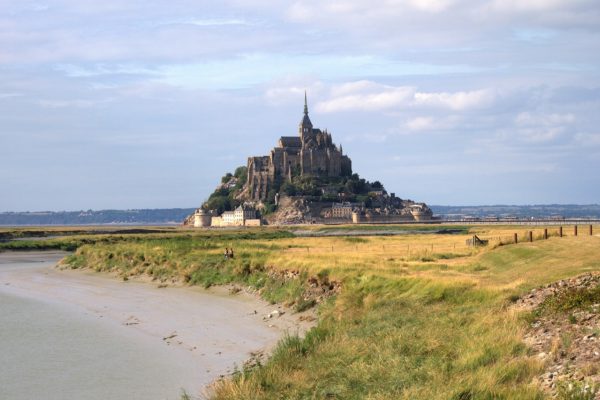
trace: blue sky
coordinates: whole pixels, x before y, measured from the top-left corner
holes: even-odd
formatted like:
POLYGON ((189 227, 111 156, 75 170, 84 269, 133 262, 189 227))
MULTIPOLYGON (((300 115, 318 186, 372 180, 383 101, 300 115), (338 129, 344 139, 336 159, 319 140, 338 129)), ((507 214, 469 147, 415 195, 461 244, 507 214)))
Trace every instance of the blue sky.
POLYGON ((281 135, 295 135, 302 113, 304 89, 308 91, 310 113, 314 126, 328 129, 352 159, 355 171, 369 180, 379 180, 399 196, 433 204, 475 204, 596 203, 600 201, 600 4, 595 0, 487 0, 279 1, 256 0, 192 1, 132 1, 96 0, 0 1, 0 211, 196 207, 207 197, 224 173, 246 163, 247 156, 267 154, 281 135))

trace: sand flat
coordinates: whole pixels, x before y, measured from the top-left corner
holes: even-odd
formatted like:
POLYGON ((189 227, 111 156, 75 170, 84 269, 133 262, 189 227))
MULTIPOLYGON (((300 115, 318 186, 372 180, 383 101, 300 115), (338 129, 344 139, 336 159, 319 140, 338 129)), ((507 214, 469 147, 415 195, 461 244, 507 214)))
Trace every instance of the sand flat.
POLYGON ((133 281, 124 282, 108 276, 91 272, 55 269, 54 265, 66 253, 56 252, 0 253, 0 292, 56 306, 86 318, 93 318, 116 334, 171 349, 170 353, 180 358, 181 362, 193 367, 194 381, 185 386, 197 395, 203 387, 215 379, 232 371, 234 365, 240 366, 255 351, 271 349, 286 331, 292 333, 303 332, 309 327, 305 324, 298 324, 297 317, 287 310, 283 317, 264 319, 265 315, 277 308, 247 294, 229 295, 220 291, 208 291, 201 288, 181 287, 158 288, 157 284, 133 281))

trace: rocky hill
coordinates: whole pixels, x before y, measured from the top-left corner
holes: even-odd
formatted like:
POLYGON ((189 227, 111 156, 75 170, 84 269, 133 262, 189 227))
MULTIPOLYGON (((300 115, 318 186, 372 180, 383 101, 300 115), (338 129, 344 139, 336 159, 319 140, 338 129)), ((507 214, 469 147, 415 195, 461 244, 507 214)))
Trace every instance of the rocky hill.
MULTIPOLYGON (((388 193, 379 181, 369 182, 352 172, 352 161, 343 151, 341 144, 335 145, 331 132, 314 127, 309 116, 307 99, 305 94, 304 111, 295 136, 281 136, 268 155, 248 157, 247 166, 242 166, 222 177, 221 182, 202 206, 202 226, 206 226, 208 216, 218 216, 242 206, 238 211, 238 216, 245 210, 252 209, 259 212, 264 222, 276 224, 353 222, 398 222, 431 219, 432 211, 424 204, 402 199, 388 193)), ((226 214, 220 223, 226 220, 238 225, 243 223, 244 218, 237 220, 235 215, 226 214)), ((196 221, 195 217, 188 217, 186 223, 196 221)))

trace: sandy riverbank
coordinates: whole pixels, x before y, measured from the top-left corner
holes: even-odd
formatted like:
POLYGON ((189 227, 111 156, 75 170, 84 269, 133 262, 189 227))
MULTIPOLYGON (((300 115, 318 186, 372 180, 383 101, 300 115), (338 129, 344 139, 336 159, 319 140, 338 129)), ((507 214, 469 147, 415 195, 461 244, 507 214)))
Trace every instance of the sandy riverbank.
POLYGON ((311 327, 308 323, 299 321, 299 316, 279 307, 268 304, 249 294, 230 295, 224 290, 208 290, 190 287, 174 287, 158 288, 157 284, 135 281, 124 282, 108 276, 86 271, 59 270, 53 266, 64 254, 59 252, 12 253, 0 253, 0 292, 49 304, 69 310, 86 318, 93 318, 117 334, 135 338, 152 343, 156 346, 167 347, 184 363, 194 366, 194 381, 187 386, 196 395, 213 380, 232 371, 235 364, 241 366, 254 352, 270 351, 285 332, 302 334, 311 327), (264 317, 276 309, 284 312, 282 316, 269 318, 264 317))

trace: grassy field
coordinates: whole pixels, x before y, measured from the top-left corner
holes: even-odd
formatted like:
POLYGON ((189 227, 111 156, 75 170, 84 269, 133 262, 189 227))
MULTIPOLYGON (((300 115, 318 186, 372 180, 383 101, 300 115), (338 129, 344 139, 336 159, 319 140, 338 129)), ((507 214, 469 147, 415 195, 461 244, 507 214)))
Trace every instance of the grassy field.
POLYGON ((394 236, 328 237, 295 237, 288 230, 265 230, 181 232, 160 234, 113 236, 109 235, 81 236, 55 240, 71 240, 78 250, 65 261, 72 268, 90 268, 117 273, 124 279, 140 274, 149 274, 161 282, 176 280, 206 286, 225 283, 239 283, 257 288, 267 300, 286 303, 300 310, 309 306, 304 299, 308 277, 342 282, 342 290, 338 295, 319 305, 319 324, 304 339, 293 336, 285 338, 265 365, 241 371, 233 377, 215 384, 211 396, 216 399, 529 399, 546 398, 532 382, 544 367, 521 341, 530 317, 516 313, 511 307, 512 302, 531 288, 585 272, 600 270, 600 237, 590 235, 582 228, 577 238, 573 236, 572 228, 564 228, 565 237, 555 237, 556 227, 549 228, 550 239, 541 241, 543 228, 534 229, 534 243, 524 242, 531 227, 485 226, 470 228, 459 234, 406 234, 394 236), (474 234, 491 241, 487 247, 468 248, 464 242, 474 234), (272 271, 299 270, 299 279, 283 279, 272 271), (232 247, 236 255, 235 260, 224 260, 224 247, 232 247), (520 244, 510 244, 514 233, 519 233, 520 244))

